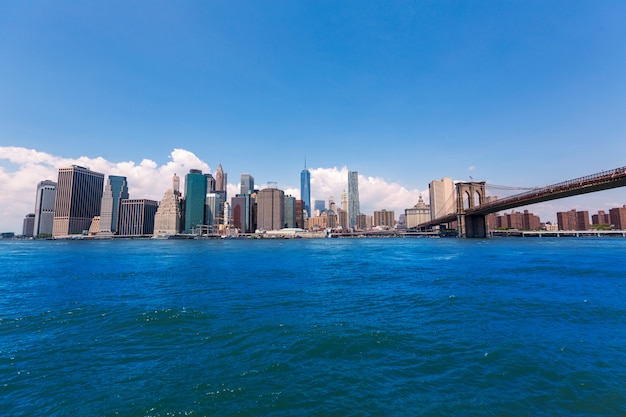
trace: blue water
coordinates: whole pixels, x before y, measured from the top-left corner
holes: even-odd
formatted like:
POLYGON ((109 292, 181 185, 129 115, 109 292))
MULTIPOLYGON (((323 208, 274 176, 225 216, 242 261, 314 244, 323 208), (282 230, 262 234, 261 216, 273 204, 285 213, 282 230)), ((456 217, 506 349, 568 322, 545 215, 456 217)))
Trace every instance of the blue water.
POLYGON ((449 239, 348 239, 192 241, 0 241, 0 416, 561 416, 626 415, 626 238, 559 238, 449 239))

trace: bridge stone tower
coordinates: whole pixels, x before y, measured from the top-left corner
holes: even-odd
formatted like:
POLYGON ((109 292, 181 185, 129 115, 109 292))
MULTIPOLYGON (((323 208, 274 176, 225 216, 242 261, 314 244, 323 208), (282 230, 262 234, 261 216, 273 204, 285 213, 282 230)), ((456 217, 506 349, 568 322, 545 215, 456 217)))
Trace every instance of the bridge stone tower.
POLYGON ((457 228, 459 237, 476 238, 485 238, 488 234, 488 225, 486 215, 478 215, 466 214, 467 211, 475 208, 486 202, 485 185, 485 181, 481 182, 474 182, 456 183, 456 190, 457 216, 457 228))

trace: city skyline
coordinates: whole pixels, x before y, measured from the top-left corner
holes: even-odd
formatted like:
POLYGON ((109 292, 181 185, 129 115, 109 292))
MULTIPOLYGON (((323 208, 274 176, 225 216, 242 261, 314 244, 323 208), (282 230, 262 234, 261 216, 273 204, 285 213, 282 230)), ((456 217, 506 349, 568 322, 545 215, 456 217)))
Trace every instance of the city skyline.
MULTIPOLYGON (((130 197, 160 200, 174 173, 183 176, 192 168, 215 174, 220 163, 229 174, 228 196, 236 195, 238 175, 249 172, 259 185, 274 181, 288 194, 298 196, 303 154, 311 173, 311 200, 342 196, 348 170, 359 172, 361 211, 393 210, 397 213, 416 204, 421 193, 426 200, 430 181, 448 177, 456 181, 481 180, 493 184, 518 187, 541 186, 625 165, 626 49, 625 3, 617 2, 476 2, 434 3, 344 2, 335 3, 245 2, 130 3, 115 0, 106 3, 46 2, 1 2, 0 8, 0 77, 0 230, 18 232, 24 215, 35 211, 34 188, 41 180, 55 180, 57 168, 74 164, 88 166, 97 171, 128 177, 130 197)), ((594 212, 624 205, 626 193, 619 189, 529 207, 543 219, 554 221, 556 212, 574 209, 594 212)))

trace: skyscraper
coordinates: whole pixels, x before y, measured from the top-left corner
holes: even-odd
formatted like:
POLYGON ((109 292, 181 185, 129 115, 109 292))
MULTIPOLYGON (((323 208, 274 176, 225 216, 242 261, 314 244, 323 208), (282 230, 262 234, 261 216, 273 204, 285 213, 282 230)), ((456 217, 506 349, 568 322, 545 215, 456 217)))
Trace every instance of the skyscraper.
POLYGON ((179 177, 174 173, 173 182, 173 188, 166 191, 158 207, 154 221, 154 235, 175 235, 181 232, 181 223, 182 215, 179 189, 180 181, 179 177))
POLYGON ((98 216, 100 212, 104 181, 104 174, 98 173, 84 167, 74 166, 59 169, 57 185, 52 235, 56 237, 78 234, 88 230, 94 216, 98 216))
POLYGON ((301 200, 303 201, 304 209, 307 213, 307 217, 311 217, 311 204, 310 181, 310 171, 306 167, 306 161, 305 166, 301 173, 301 200))
POLYGON ((257 198, 257 207, 258 211, 257 216, 257 226, 259 229, 270 230, 280 230, 284 224, 284 192, 276 188, 266 188, 259 191, 257 198))
POLYGON ((354 171, 348 171, 348 224, 349 228, 353 229, 357 228, 357 217, 360 213, 360 208, 358 186, 358 172, 354 171))
POLYGON ((216 182, 215 187, 215 191, 224 191, 225 193, 227 186, 227 174, 224 172, 221 164, 219 164, 218 168, 215 174, 215 180, 216 182))
POLYGON ((249 174, 241 174, 240 189, 240 194, 249 194, 253 192, 254 190, 254 178, 249 174))
POLYGON ((205 202, 207 191, 207 177, 203 175, 201 170, 191 169, 185 178, 185 233, 190 234, 195 232, 199 232, 199 227, 205 224, 205 202))
POLYGON ((456 208, 455 203, 455 192, 454 185, 451 178, 442 178, 442 180, 433 180, 429 185, 430 211, 432 220, 455 212, 456 208))
POLYGON ((34 237, 34 233, 35 213, 30 213, 25 216, 23 223, 22 235, 25 237, 34 237))
POLYGON ((292 228, 296 227, 296 215, 295 211, 296 207, 296 198, 292 196, 284 196, 284 228, 292 228))
POLYGON ((123 176, 117 176, 109 175, 105 185, 102 200, 100 215, 100 228, 99 233, 106 234, 115 234, 117 229, 120 201, 129 198, 127 183, 127 178, 123 176))
POLYGON ((35 218, 33 232, 34 236, 43 235, 52 235, 54 216, 54 210, 56 195, 56 189, 57 183, 49 180, 45 180, 40 182, 37 187, 37 191, 35 209, 35 218))

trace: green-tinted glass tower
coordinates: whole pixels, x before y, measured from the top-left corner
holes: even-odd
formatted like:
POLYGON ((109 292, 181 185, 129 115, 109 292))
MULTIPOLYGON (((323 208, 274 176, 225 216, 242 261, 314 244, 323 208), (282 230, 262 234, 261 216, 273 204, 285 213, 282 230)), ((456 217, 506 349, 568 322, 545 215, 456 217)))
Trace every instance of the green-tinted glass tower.
POLYGON ((205 202, 207 190, 207 177, 203 175, 201 170, 192 169, 185 177, 185 233, 189 234, 194 233, 200 233, 199 227, 205 224, 204 218, 205 214, 205 202))

